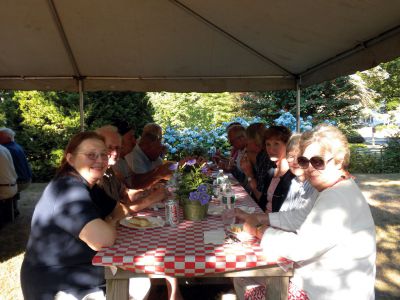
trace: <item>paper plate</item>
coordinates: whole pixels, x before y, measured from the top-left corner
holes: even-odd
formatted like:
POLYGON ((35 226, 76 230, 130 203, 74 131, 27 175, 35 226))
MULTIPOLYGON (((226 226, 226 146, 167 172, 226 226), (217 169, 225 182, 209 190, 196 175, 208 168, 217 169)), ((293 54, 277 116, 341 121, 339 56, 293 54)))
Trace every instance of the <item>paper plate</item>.
POLYGON ((152 217, 148 216, 140 216, 139 218, 143 219, 147 219, 150 223, 150 225, 146 226, 140 226, 132 223, 131 224, 130 219, 134 218, 131 216, 129 216, 125 218, 120 220, 120 224, 123 226, 130 228, 139 229, 148 229, 153 228, 162 227, 165 225, 165 221, 161 218, 152 217))

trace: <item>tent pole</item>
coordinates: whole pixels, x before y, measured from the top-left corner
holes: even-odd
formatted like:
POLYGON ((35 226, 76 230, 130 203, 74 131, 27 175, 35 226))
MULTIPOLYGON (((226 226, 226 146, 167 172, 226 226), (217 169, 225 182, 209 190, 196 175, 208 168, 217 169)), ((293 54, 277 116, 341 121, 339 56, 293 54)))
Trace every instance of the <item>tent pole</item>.
POLYGON ((300 104, 301 94, 301 86, 300 88, 301 82, 301 77, 296 80, 296 88, 297 92, 296 97, 296 130, 299 134, 300 132, 300 108, 301 102, 300 104))
POLYGON ((81 130, 83 133, 84 129, 84 104, 83 87, 83 83, 82 79, 80 79, 78 80, 79 88, 79 98, 80 116, 80 124, 81 130))

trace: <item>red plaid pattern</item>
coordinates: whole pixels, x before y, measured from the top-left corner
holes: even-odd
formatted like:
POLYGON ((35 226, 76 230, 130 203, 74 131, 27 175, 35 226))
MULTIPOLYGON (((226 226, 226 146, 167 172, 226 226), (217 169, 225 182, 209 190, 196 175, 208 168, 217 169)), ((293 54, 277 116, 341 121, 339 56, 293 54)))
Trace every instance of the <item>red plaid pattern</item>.
MULTIPOLYGON (((265 300, 265 296, 266 290, 265 286, 260 285, 253 288, 246 290, 244 295, 246 300, 265 300)), ((288 300, 309 300, 309 299, 305 291, 299 289, 293 284, 289 281, 288 294, 288 300)))
MULTIPOLYGON (((199 222, 183 221, 176 227, 167 227, 148 229, 133 229, 120 226, 118 230, 118 236, 115 244, 111 247, 105 248, 98 252, 93 259, 93 264, 100 266, 116 266, 139 273, 158 274, 179 277, 199 276, 212 273, 217 273, 250 268, 266 265, 266 261, 258 240, 243 244, 238 243, 218 245, 204 244, 203 231, 222 229, 223 225, 221 216, 208 216, 207 219, 199 222)), ((257 212, 262 212, 241 186, 233 186, 237 199, 237 205, 251 206, 255 207, 257 212)), ((164 209, 157 211, 145 211, 139 215, 164 216, 164 209)), ((182 209, 180 209, 181 221, 182 219, 182 209)))

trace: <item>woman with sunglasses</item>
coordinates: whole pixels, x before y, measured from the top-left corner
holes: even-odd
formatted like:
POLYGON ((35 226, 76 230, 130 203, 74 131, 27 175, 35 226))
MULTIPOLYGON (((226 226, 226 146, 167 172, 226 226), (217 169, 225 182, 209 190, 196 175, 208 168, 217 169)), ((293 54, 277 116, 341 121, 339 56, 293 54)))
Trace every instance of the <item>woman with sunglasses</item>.
POLYGON ((313 130, 302 135, 300 146, 302 156, 298 158, 299 165, 306 170, 306 176, 312 185, 320 192, 314 206, 302 225, 295 233, 284 231, 272 227, 256 228, 253 224, 245 223, 244 230, 261 238, 261 245, 265 250, 265 254, 272 262, 282 257, 295 262, 294 276, 291 278, 289 292, 294 289, 301 298, 291 295, 292 299, 374 299, 375 264, 376 252, 375 227, 368 204, 357 185, 347 171, 350 154, 348 143, 344 135, 335 127, 324 124, 318 126, 313 130))
POLYGON ((104 279, 104 269, 92 265, 92 257, 103 247, 110 246, 114 243, 116 236, 116 223, 126 215, 123 207, 114 200, 108 197, 96 183, 101 179, 107 167, 108 157, 107 150, 103 138, 94 132, 85 132, 74 135, 65 150, 61 165, 53 180, 47 186, 35 208, 32 219, 30 236, 21 270, 21 285, 25 299, 39 300, 68 299, 81 299, 89 295, 91 299, 105 299, 103 291, 104 279))
POLYGON ((282 205, 279 212, 269 213, 261 213, 249 214, 239 209, 235 210, 236 216, 240 219, 259 227, 264 226, 271 226, 285 230, 295 232, 302 224, 314 205, 316 199, 318 195, 318 191, 306 179, 305 174, 305 170, 298 165, 297 160, 300 150, 300 142, 301 134, 296 133, 291 136, 286 146, 287 151, 286 156, 290 170, 296 177, 292 179, 287 196, 282 205))

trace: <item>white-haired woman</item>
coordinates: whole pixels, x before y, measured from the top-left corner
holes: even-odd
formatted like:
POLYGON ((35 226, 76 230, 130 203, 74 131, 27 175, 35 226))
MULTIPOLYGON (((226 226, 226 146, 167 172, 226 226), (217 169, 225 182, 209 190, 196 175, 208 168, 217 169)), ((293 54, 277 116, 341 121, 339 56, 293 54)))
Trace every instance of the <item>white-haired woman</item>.
POLYGON ((314 206, 302 225, 296 233, 288 232, 270 227, 255 231, 254 224, 244 223, 244 230, 262 237, 261 244, 268 258, 275 261, 281 257, 294 261, 295 265, 294 275, 290 282, 289 291, 289 299, 374 299, 375 263, 376 254, 375 227, 368 204, 358 187, 347 171, 350 153, 346 138, 338 128, 324 124, 318 126, 313 130, 302 135, 300 149, 302 155, 298 157, 298 164, 305 169, 307 178, 314 187, 320 192, 314 206))

